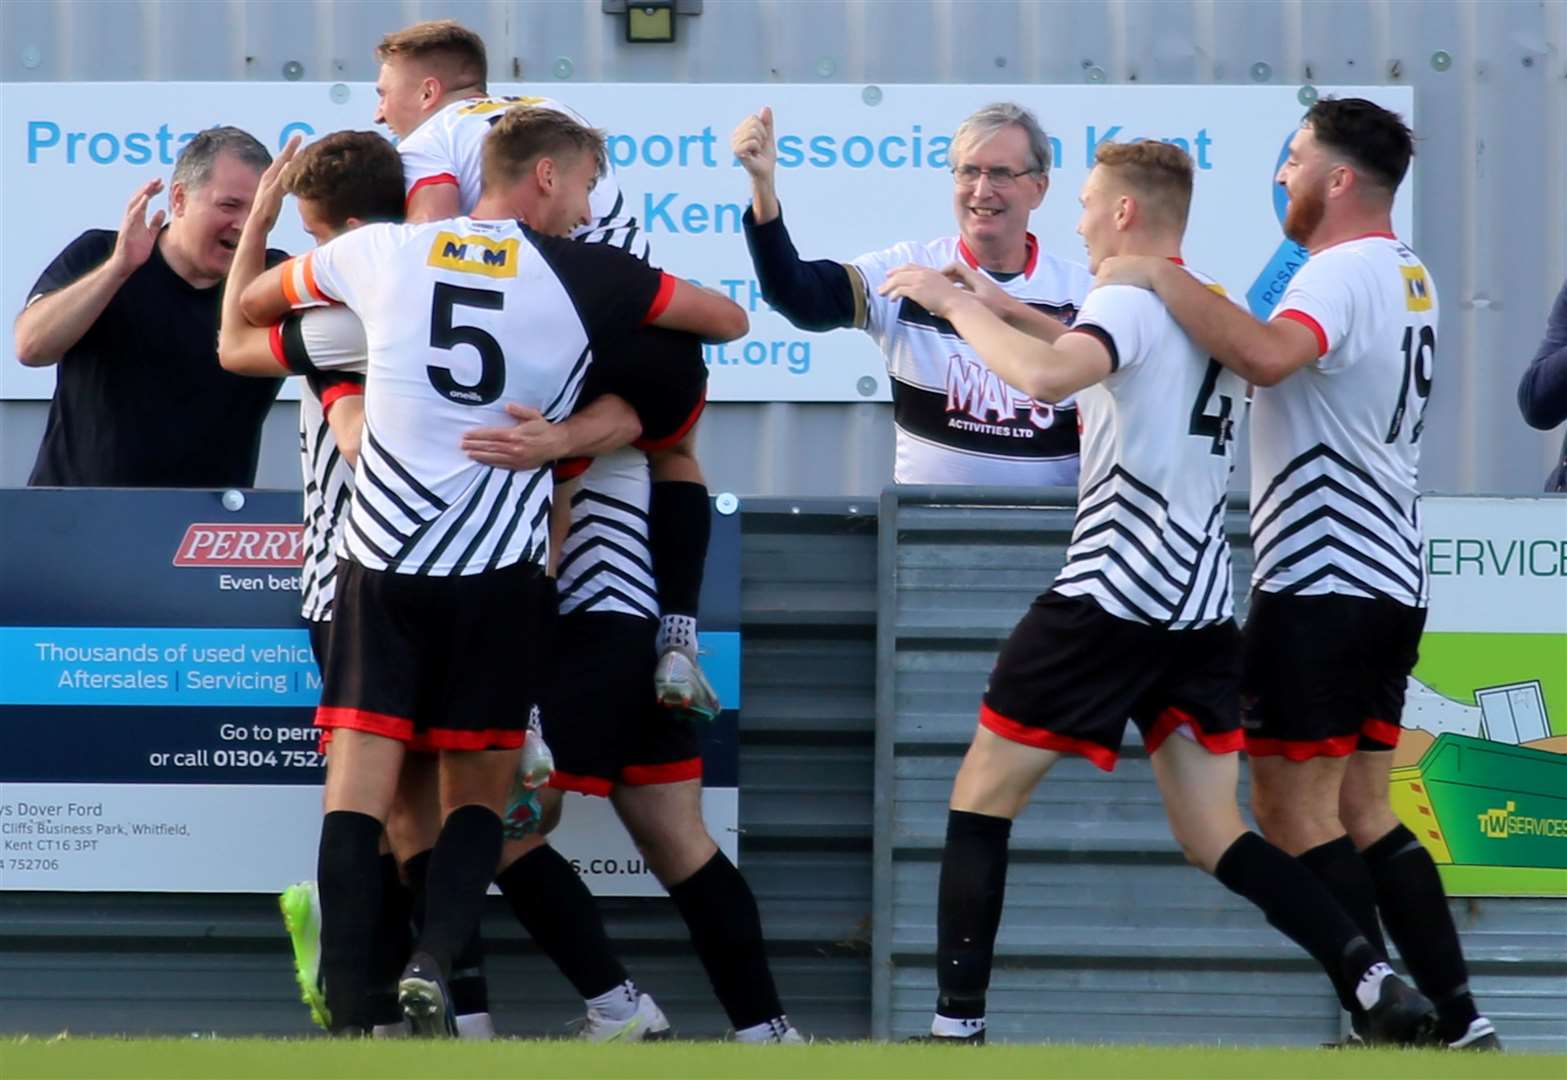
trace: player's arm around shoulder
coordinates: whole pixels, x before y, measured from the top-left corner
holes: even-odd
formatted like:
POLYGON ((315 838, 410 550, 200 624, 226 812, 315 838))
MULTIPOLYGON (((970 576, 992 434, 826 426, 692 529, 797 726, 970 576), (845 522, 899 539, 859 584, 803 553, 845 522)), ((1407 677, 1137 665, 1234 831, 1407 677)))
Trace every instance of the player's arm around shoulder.
POLYGON ((693 285, 666 272, 659 296, 646 319, 647 324, 694 334, 704 341, 716 343, 732 341, 744 336, 749 330, 748 315, 744 309, 721 293, 693 285))
POLYGON ((977 296, 959 288, 938 269, 911 264, 890 272, 878 291, 888 299, 910 299, 934 315, 947 320, 979 356, 1005 383, 1040 401, 1056 403, 1106 378, 1114 369, 1113 357, 1105 342, 1091 335, 1064 333, 1052 344, 1012 327, 977 296))
POLYGON ((357 312, 401 245, 417 235, 417 227, 377 222, 359 226, 302 255, 293 257, 267 270, 248 285, 240 297, 241 314, 254 326, 270 326, 292 310, 343 303, 357 312))
POLYGON ((1123 256, 1104 259, 1096 276, 1096 289, 1109 285, 1130 285, 1155 292, 1178 324, 1207 353, 1254 385, 1272 386, 1321 356, 1317 334, 1294 320, 1276 318, 1265 324, 1170 260, 1153 256, 1123 256))

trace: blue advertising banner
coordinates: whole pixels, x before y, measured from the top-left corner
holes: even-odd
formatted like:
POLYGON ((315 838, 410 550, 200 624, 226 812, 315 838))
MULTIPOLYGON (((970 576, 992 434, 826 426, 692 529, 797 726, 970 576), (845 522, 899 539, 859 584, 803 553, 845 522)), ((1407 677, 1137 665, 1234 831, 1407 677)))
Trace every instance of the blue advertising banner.
MULTIPOLYGON (((237 499, 206 491, 0 490, 0 746, 0 889, 219 892, 272 891, 314 873, 323 761, 312 721, 321 683, 299 608, 300 498, 296 492, 247 492, 237 499)), ((702 606, 704 665, 726 708, 704 734, 704 812, 716 841, 736 859, 739 674, 739 516, 715 513, 702 606)), ((604 800, 571 795, 554 841, 602 895, 655 895, 661 893, 604 800)))

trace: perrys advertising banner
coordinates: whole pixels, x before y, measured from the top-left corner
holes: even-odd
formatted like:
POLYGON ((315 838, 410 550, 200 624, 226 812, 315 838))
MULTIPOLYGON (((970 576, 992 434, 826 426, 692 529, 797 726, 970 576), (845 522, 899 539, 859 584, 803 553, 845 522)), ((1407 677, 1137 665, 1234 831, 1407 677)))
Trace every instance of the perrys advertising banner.
MULTIPOLYGON (((1304 111, 1297 88, 1280 86, 892 85, 878 87, 747 84, 492 84, 494 93, 542 95, 563 101, 609 132, 609 155, 659 266, 727 293, 751 313, 751 333, 741 341, 707 347, 713 401, 886 401, 891 387, 875 343, 859 332, 808 333, 796 330, 763 302, 742 234, 741 215, 750 198, 746 174, 728 150, 730 131, 750 112, 772 105, 779 148, 778 186, 786 220, 803 257, 845 260, 904 241, 937 238, 956 232, 949 155, 950 136, 964 117, 989 101, 1014 100, 1034 109, 1049 135, 1053 163, 1048 194, 1031 222, 1044 250, 1068 259, 1087 261, 1075 230, 1078 192, 1101 142, 1151 138, 1176 142, 1192 154, 1197 179, 1184 256, 1265 315, 1305 255, 1279 231, 1283 207, 1272 178, 1304 111)), ((0 226, 5 237, 0 312, 9 326, 44 266, 85 228, 117 228, 130 193, 150 178, 169 178, 178 151, 196 130, 219 123, 244 127, 275 151, 295 132, 309 139, 338 129, 371 129, 377 96, 369 83, 7 83, 0 115, 0 226)), ((0 363, 0 398, 48 398, 54 371, 0 363)), ((1318 87, 1318 93, 1369 97, 1413 120, 1411 87, 1318 87)), ((291 209, 285 208, 274 244, 297 253, 310 245, 291 209)), ((1394 211, 1397 233, 1412 237, 1411 183, 1404 184, 1394 211)))
MULTIPOLYGON (((0 890, 267 892, 315 875, 323 760, 312 721, 321 683, 299 607, 300 495, 254 491, 232 512, 215 491, 2 490, 0 494, 0 758, 0 890)), ((737 859, 739 663, 739 517, 715 513, 702 605, 704 664, 726 709, 704 733, 704 812, 711 834, 731 859, 737 859)), ((599 895, 631 896, 663 893, 604 799, 569 794, 553 841, 599 895)))

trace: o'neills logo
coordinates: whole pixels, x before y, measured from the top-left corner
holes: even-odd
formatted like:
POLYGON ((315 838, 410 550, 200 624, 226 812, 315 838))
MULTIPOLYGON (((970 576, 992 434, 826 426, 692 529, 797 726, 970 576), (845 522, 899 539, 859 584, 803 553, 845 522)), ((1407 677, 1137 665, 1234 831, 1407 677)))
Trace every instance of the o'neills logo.
POLYGON ((260 567, 291 568, 301 566, 304 543, 302 524, 233 524, 193 523, 188 528, 172 561, 175 566, 260 567))

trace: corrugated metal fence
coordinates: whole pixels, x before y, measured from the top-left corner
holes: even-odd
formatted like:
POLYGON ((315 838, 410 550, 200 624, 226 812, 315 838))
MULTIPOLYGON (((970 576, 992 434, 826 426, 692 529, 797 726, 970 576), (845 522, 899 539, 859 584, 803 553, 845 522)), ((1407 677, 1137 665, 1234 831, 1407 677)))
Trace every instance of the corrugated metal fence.
MULTIPOLYGON (((1120 766, 1110 774, 1070 756, 1053 769, 1012 831, 1008 888, 989 1000, 990 1031, 1000 1039, 1308 1044, 1338 1039, 1340 1008, 1319 968, 1241 899, 1185 863, 1168 829, 1150 766, 1134 728, 1129 728, 1120 766)), ((1000 645, 1029 603, 1062 566, 1073 522, 1075 492, 892 488, 882 498, 876 788, 877 796, 872 1034, 882 1038, 927 1032, 934 999, 936 882, 952 779, 974 730, 978 701, 1000 645)), ((1511 1048, 1567 1048, 1567 900, 1485 899, 1453 902, 1478 997, 1511 1048)), ((1251 566, 1246 515, 1233 505, 1227 523, 1235 555, 1237 595, 1243 604, 1251 566)))

